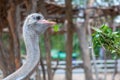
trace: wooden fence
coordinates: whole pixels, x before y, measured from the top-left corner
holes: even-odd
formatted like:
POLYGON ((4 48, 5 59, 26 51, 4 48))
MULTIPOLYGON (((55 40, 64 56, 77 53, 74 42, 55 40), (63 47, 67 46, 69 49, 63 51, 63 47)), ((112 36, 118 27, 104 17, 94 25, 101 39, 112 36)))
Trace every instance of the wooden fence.
MULTIPOLYGON (((104 71, 108 72, 112 72, 111 73, 115 71, 115 67, 118 73, 119 71, 120 73, 120 59, 116 61, 114 60, 105 60, 107 61, 103 60, 96 60, 96 64, 98 72, 106 72, 104 71), (116 65, 118 66, 115 66, 116 65)), ((56 73, 57 72, 60 73, 65 72, 66 64, 66 62, 65 61, 61 61, 57 62, 58 61, 52 61, 52 67, 53 69, 57 69, 56 73)), ((84 72, 83 65, 82 66, 83 62, 84 61, 72 61, 73 72, 76 73, 83 73, 84 72)), ((91 60, 92 68, 93 73, 95 69, 94 68, 94 64, 93 66, 94 62, 92 61, 91 60)), ((44 63, 46 65, 46 62, 45 60, 44 63)), ((45 69, 47 69, 47 68, 45 65, 45 69)), ((0 73, 1 74, 2 74, 1 70, 0 73)))
MULTIPOLYGON (((116 67, 116 71, 119 72, 120 72, 120 59, 118 60, 105 60, 107 61, 103 60, 96 60, 95 64, 96 62, 96 65, 98 72, 106 72, 104 71, 109 72, 114 72, 116 67)), ((60 72, 65 72, 66 64, 66 62, 65 61, 61 61, 57 62, 58 61, 52 61, 52 67, 53 69, 57 69, 57 72, 62 71, 60 72)), ((73 72, 77 72, 75 73, 80 72, 82 72, 80 73, 84 72, 83 65, 83 61, 72 61, 73 72)), ((92 67, 92 71, 95 72, 94 65, 93 66, 94 62, 92 61, 91 60, 92 67)), ((45 66, 46 64, 46 62, 44 61, 45 66)))

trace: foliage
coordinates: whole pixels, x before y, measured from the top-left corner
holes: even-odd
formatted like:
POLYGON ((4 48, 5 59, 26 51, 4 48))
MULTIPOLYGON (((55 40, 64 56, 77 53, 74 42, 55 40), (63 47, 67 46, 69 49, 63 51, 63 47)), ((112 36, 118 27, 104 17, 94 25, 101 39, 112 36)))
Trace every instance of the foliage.
POLYGON ((99 28, 94 28, 96 27, 91 28, 95 31, 92 35, 93 36, 93 40, 94 48, 98 46, 102 46, 105 50, 111 52, 112 55, 114 55, 114 57, 120 56, 120 33, 118 32, 113 32, 111 28, 106 25, 103 25, 99 28))
POLYGON ((57 24, 53 26, 53 29, 55 32, 59 31, 59 26, 60 28, 61 24, 57 24))
POLYGON ((65 36, 63 35, 58 35, 60 34, 52 36, 51 37, 51 47, 52 49, 56 49, 56 50, 65 52, 65 36))

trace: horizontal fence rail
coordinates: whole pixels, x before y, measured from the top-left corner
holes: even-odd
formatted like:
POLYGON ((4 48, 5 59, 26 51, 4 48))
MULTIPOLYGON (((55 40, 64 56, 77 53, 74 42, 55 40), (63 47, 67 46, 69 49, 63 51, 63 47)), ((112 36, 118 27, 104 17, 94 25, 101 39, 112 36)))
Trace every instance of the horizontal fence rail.
MULTIPOLYGON (((120 59, 116 61, 114 60, 105 60, 107 61, 103 60, 96 60, 96 63, 97 67, 96 65, 98 72, 102 73, 106 71, 106 72, 111 73, 113 73, 114 72, 116 67, 117 67, 117 72, 120 72, 120 59), (117 63, 117 66, 114 65, 117 63)), ((52 68, 54 71, 56 68, 56 73, 59 73, 57 74, 61 73, 65 73, 66 66, 66 62, 64 61, 53 61, 51 62, 52 68)), ((72 61, 72 72, 75 73, 83 73, 84 72, 83 65, 83 61, 72 61)), ((93 72, 95 72, 94 66, 93 63, 95 62, 91 61, 92 69, 93 72)), ((46 61, 43 62, 45 66, 45 70, 47 71, 46 61)), ((2 75, 2 71, 0 69, 0 75, 2 75)), ((42 70, 41 67, 42 66, 39 66, 40 70, 42 70)), ((23 64, 25 61, 26 60, 23 60, 23 64)))
MULTIPOLYGON (((115 68, 117 68, 117 72, 120 72, 120 60, 114 61, 116 60, 105 60, 107 61, 103 60, 96 60, 96 65, 98 72, 105 72, 106 69, 106 72, 114 72, 115 70, 115 68), (117 66, 114 65, 117 63, 117 66)), ((63 70, 65 70, 66 66, 66 62, 64 61, 57 61, 59 62, 55 61, 52 61, 51 64, 53 69, 57 69, 58 71, 63 70)), ((73 72, 84 72, 83 65, 83 61, 72 61, 73 72)), ((92 70, 94 73, 94 64, 93 66, 94 62, 92 61, 91 60, 92 70)), ((46 65, 46 62, 45 60, 44 63, 46 65)), ((45 66, 45 67, 46 68, 48 67, 45 66)), ((60 71, 63 72, 65 71, 60 71)))

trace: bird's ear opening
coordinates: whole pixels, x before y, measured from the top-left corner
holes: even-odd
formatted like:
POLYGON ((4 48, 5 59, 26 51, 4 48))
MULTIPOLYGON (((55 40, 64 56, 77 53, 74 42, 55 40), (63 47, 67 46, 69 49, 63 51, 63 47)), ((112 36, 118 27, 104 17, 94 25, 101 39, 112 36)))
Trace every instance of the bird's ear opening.
POLYGON ((28 19, 27 23, 29 24, 27 25, 32 25, 36 23, 36 21, 34 20, 28 19))

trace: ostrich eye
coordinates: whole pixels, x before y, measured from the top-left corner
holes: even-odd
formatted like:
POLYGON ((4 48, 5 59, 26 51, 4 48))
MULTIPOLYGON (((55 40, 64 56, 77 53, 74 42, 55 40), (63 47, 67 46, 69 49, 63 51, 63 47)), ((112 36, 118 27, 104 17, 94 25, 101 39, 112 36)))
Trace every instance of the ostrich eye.
POLYGON ((42 17, 38 16, 37 15, 36 20, 40 20, 41 18, 42 17))

